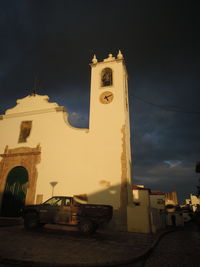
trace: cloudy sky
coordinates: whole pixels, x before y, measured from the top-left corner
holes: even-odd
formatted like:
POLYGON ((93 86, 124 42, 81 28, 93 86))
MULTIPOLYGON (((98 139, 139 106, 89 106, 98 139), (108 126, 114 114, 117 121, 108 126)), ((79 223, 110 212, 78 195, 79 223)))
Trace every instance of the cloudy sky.
POLYGON ((176 190, 181 201, 192 193, 196 193, 196 187, 198 180, 198 176, 195 172, 195 163, 200 160, 200 77, 199 73, 200 51, 199 31, 200 21, 200 5, 198 0, 119 0, 72 0, 17 0, 0 0, 0 114, 4 113, 6 109, 14 106, 17 100, 33 92, 35 76, 39 80, 36 93, 49 95, 51 101, 65 106, 70 113, 70 121, 75 126, 88 128, 89 107, 90 69, 89 64, 94 53, 100 61, 107 57, 108 53, 116 54, 120 48, 125 58, 129 76, 129 97, 131 114, 131 122, 133 177, 134 184, 143 184, 147 187, 156 190, 168 191, 176 190))

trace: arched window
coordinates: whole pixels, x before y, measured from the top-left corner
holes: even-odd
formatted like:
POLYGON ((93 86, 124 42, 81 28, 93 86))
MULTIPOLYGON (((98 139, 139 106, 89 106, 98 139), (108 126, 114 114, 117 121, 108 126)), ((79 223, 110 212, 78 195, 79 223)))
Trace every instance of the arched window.
POLYGON ((102 87, 107 86, 111 86, 113 82, 112 79, 112 69, 108 68, 106 68, 102 70, 101 77, 101 85, 102 87))

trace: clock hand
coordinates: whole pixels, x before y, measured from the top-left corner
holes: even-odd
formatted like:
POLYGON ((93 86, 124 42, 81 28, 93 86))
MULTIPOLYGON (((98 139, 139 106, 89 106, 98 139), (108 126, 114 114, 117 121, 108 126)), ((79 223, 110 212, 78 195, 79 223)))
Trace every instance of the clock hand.
POLYGON ((104 100, 105 98, 108 102, 109 99, 107 99, 113 95, 111 94, 107 96, 104 96, 104 100))

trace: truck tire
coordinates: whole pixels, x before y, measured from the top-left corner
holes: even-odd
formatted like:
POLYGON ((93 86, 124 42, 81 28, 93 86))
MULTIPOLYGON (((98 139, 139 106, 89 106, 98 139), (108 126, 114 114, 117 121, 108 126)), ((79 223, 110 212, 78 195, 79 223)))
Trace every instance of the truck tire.
POLYGON ((97 223, 93 223, 94 228, 94 232, 96 232, 98 230, 99 226, 97 223))
POLYGON ((35 212, 29 212, 25 215, 24 220, 24 227, 29 230, 34 229, 38 227, 39 227, 39 223, 38 216, 35 212))
POLYGON ((86 235, 91 234, 93 234, 95 232, 95 228, 93 223, 89 220, 83 219, 85 220, 81 220, 79 224, 79 231, 84 234, 86 235))

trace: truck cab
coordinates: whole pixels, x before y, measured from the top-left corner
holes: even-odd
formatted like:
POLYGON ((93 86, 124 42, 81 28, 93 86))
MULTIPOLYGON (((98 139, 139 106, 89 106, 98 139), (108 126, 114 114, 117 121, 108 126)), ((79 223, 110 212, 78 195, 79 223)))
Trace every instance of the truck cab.
POLYGON ((72 226, 78 227, 81 232, 85 232, 92 233, 96 231, 101 224, 107 223, 111 220, 112 216, 113 210, 112 206, 108 205, 94 204, 83 204, 78 201, 76 197, 62 196, 54 196, 43 203, 38 205, 33 205, 25 206, 23 211, 24 225, 26 229, 30 229, 45 225, 46 224, 56 224, 72 226))

